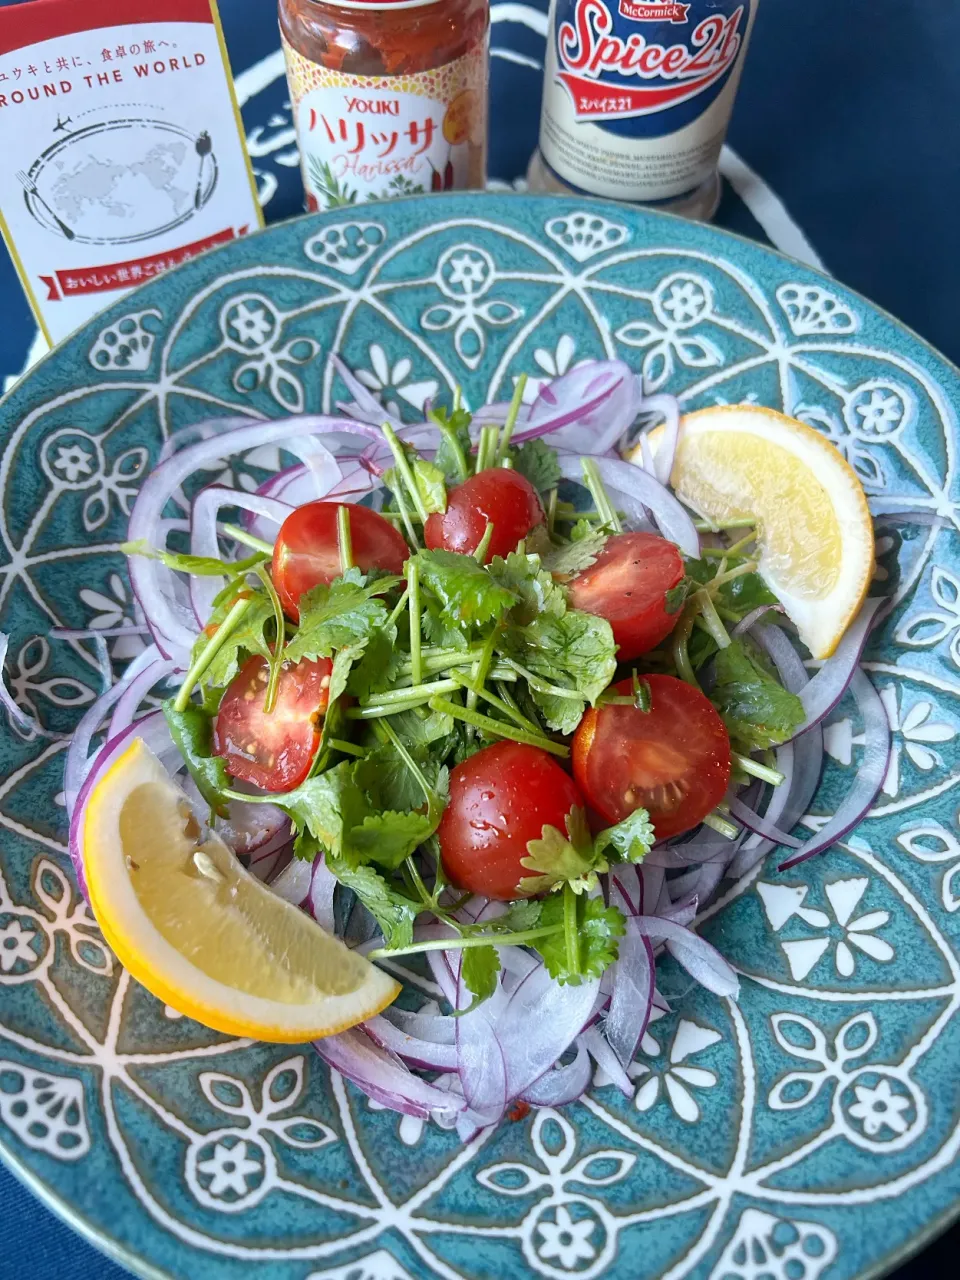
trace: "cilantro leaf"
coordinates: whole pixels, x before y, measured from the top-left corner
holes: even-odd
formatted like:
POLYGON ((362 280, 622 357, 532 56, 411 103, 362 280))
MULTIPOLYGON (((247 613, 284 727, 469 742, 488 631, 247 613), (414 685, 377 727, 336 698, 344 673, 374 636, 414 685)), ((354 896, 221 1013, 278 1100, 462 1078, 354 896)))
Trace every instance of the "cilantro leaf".
POLYGON ((524 554, 514 551, 505 558, 494 557, 488 567, 488 572, 498 583, 517 597, 517 603, 510 608, 509 622, 519 625, 527 625, 543 614, 561 618, 567 609, 566 596, 547 571, 542 568, 540 557, 534 554, 524 554))
POLYGON ((471 446, 469 428, 472 414, 461 408, 448 411, 442 408, 431 409, 428 418, 441 430, 441 438, 434 460, 435 465, 442 471, 448 483, 458 483, 467 479, 469 474, 468 462, 471 446))
POLYGON ((352 666, 347 681, 347 692, 362 701, 370 697, 372 693, 383 691, 391 686, 396 676, 396 667, 404 656, 397 648, 397 627, 393 624, 378 627, 359 651, 351 645, 350 652, 352 666))
POLYGON ((595 839, 595 851, 599 856, 611 850, 610 856, 616 860, 637 863, 641 862, 654 843, 655 834, 646 809, 638 808, 619 823, 600 832, 595 839))
POLYGON ((398 868, 409 855, 435 831, 436 824, 428 813, 387 811, 367 815, 360 824, 349 829, 345 847, 352 856, 364 862, 372 861, 390 869, 398 868))
POLYGON ((528 855, 521 860, 521 866, 537 874, 523 878, 518 885, 518 892, 529 894, 540 894, 569 882, 577 893, 593 888, 597 879, 596 873, 607 869, 606 861, 597 858, 583 808, 574 808, 565 818, 566 836, 550 824, 543 825, 541 838, 527 841, 528 855))
MULTIPOLYGON (((445 513, 447 504, 447 497, 444 472, 436 465, 419 457, 414 453, 410 453, 410 467, 419 496, 427 513, 445 513)), ((384 483, 394 492, 406 496, 407 490, 398 468, 390 468, 382 477, 384 483)))
POLYGON ((378 598, 392 583, 388 578, 368 582, 359 569, 353 567, 329 585, 320 584, 304 594, 299 601, 300 623, 297 633, 287 645, 286 660, 293 662, 306 658, 330 657, 338 649, 366 644, 376 630, 384 626, 389 616, 382 600, 378 598))
POLYGON ((400 773, 385 768, 386 752, 360 759, 345 761, 311 778, 292 791, 276 797, 276 803, 288 813, 299 831, 307 830, 335 857, 346 859, 351 865, 372 862, 393 870, 435 831, 447 800, 447 770, 433 769, 436 784, 428 797, 421 790, 400 792, 400 773))
POLYGON ((619 946, 618 940, 625 932, 624 916, 616 907, 605 907, 602 897, 582 895, 576 899, 579 968, 574 972, 570 971, 564 933, 564 901, 562 895, 553 895, 544 902, 540 922, 542 926, 557 925, 557 932, 538 939, 530 944, 543 958, 549 973, 557 982, 578 985, 586 978, 598 979, 617 958, 619 946))
POLYGON ((411 945, 413 940, 413 925, 421 907, 396 889, 372 866, 352 866, 347 860, 327 854, 326 865, 341 884, 352 890, 363 905, 375 918, 381 929, 387 947, 394 948, 411 945))
POLYGON ((462 627, 479 626, 498 619, 517 601, 513 592, 498 584, 494 577, 471 556, 443 550, 417 552, 414 561, 418 566, 421 585, 434 596, 440 606, 439 621, 443 624, 462 627))
POLYGON ((461 977, 468 990, 475 996, 475 1000, 471 1003, 470 1010, 493 995, 496 990, 498 975, 500 971, 500 960, 496 949, 493 945, 463 949, 461 957, 461 977))
POLYGON ((227 774, 224 759, 211 752, 212 725, 211 718, 199 705, 190 704, 182 711, 175 710, 175 698, 170 698, 163 702, 162 709, 172 737, 204 801, 221 817, 227 817, 228 802, 223 793, 231 784, 227 774))
POLYGON ((241 560, 229 561, 216 558, 177 553, 152 548, 145 540, 121 544, 119 550, 126 555, 137 555, 158 560, 173 570, 194 576, 230 576, 244 573, 267 561, 269 557, 265 553, 257 552, 241 560))
POLYGON ((543 614, 526 627, 508 629, 498 641, 498 647, 505 656, 512 658, 545 682, 579 696, 571 697, 539 689, 531 682, 530 694, 550 727, 562 733, 573 733, 582 717, 586 702, 594 702, 610 683, 616 668, 616 648, 610 624, 606 620, 580 611, 568 609, 561 618, 543 614))
POLYGON ((578 522, 587 524, 587 530, 570 543, 555 548, 543 557, 544 568, 562 578, 572 577, 594 564, 602 551, 608 536, 587 522, 578 522))
MULTIPOLYGON (((203 678, 203 684, 222 688, 230 683, 239 670, 241 655, 258 655, 270 662, 275 616, 273 604, 265 591, 243 588, 243 594, 249 597, 250 603, 239 621, 221 644, 203 678)), ((192 656, 194 660, 205 648, 225 618, 240 592, 234 590, 230 599, 224 600, 217 606, 207 625, 195 643, 192 656)))
POLYGON ((717 652, 714 662, 715 681, 709 696, 722 717, 735 747, 744 752, 775 746, 789 739, 804 720, 805 714, 800 699, 785 689, 767 670, 756 653, 741 640, 733 640, 729 646, 717 652))
POLYGON ((543 493, 557 487, 561 478, 561 472, 556 452, 540 438, 535 438, 509 450, 514 469, 526 477, 537 490, 543 493))
POLYGON ((722 585, 719 591, 718 602, 737 616, 738 621, 754 609, 762 605, 776 605, 780 603, 778 598, 767 586, 758 573, 749 573, 737 577, 722 585))

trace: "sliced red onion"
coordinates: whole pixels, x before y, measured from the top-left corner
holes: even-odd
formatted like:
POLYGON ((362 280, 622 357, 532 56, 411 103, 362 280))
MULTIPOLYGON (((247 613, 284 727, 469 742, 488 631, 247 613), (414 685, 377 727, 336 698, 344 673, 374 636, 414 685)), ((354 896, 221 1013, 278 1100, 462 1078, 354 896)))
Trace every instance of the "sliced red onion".
POLYGON ((762 836, 778 845, 799 848, 802 842, 790 834, 779 829, 775 824, 735 797, 731 797, 729 801, 730 815, 754 833, 762 836))
MULTIPOLYGON (((462 1014, 457 1020, 456 1035, 457 1069, 466 1102, 478 1126, 483 1127, 497 1123, 503 1115, 508 1098, 507 1068, 502 1047, 487 1009, 482 1005, 471 1013, 462 1014)), ((457 979, 457 1009, 468 1010, 474 998, 461 979, 457 979)))
POLYGON ((861 762, 855 781, 829 822, 780 865, 779 870, 787 870, 823 852, 841 839, 866 816, 880 790, 888 769, 891 745, 890 725, 883 703, 867 676, 857 669, 850 683, 850 689, 857 703, 863 724, 864 747, 861 762))
MULTIPOLYGON (((615 506, 626 511, 628 519, 639 521, 645 520, 645 512, 649 511, 664 537, 676 544, 684 554, 693 558, 699 558, 700 549, 699 538, 692 519, 676 498, 653 477, 644 470, 622 460, 598 456, 595 461, 601 477, 615 506)), ((561 472, 567 478, 583 484, 581 460, 579 456, 559 451, 558 456, 561 472)))
MULTIPOLYGON (((217 559, 221 557, 218 536, 218 517, 222 507, 236 507, 247 514, 249 524, 254 523, 249 517, 271 522, 275 530, 293 510, 291 506, 259 493, 250 494, 218 485, 212 485, 200 491, 192 503, 190 551, 192 555, 217 559)), ((203 627, 213 612, 213 600, 226 584, 226 576, 191 575, 189 579, 190 598, 197 625, 203 627)), ((330 466, 329 484, 335 484, 340 479, 340 470, 332 455, 328 455, 330 466)))
POLYGON ((402 421, 387 411, 366 386, 361 382, 336 353, 331 353, 330 361, 353 397, 354 417, 378 427, 387 421, 395 430, 404 428, 402 421))
MULTIPOLYGON (((135 501, 128 532, 129 539, 162 546, 157 537, 167 502, 195 471, 207 469, 233 455, 268 445, 279 446, 299 457, 305 466, 316 469, 320 483, 331 452, 316 439, 317 435, 354 430, 365 436, 371 429, 363 424, 351 424, 339 419, 321 416, 305 416, 273 423, 251 423, 248 417, 216 421, 216 435, 200 440, 160 462, 147 477, 135 501)), ((137 555, 129 559, 130 581, 150 629, 165 657, 189 651, 198 631, 192 611, 179 597, 181 587, 176 574, 158 561, 137 555)))
POLYGON ((847 630, 833 655, 823 663, 819 670, 800 691, 799 695, 806 714, 805 722, 797 731, 798 736, 824 719, 842 699, 859 667, 860 661, 877 611, 885 602, 885 598, 875 597, 867 600, 847 630))
POLYGON ((724 877, 726 870, 726 863, 716 860, 702 863, 690 869, 683 875, 670 881, 671 892, 677 893, 678 901, 694 903, 696 912, 702 912, 709 902, 724 877))
MULTIPOLYGON (((626 1067, 633 1059, 650 1017, 655 977, 655 963, 653 949, 648 938, 629 932, 620 941, 618 958, 613 970, 612 993, 605 1028, 606 1038, 621 1064, 626 1067)), ((627 915, 633 915, 632 906, 614 875, 611 882, 610 901, 627 915)))
POLYGON ((663 393, 644 397, 642 411, 660 413, 664 419, 663 435, 660 441, 654 461, 654 476, 663 485, 668 486, 673 469, 679 436, 680 420, 679 404, 674 396, 663 393))
POLYGON ((780 627, 766 624, 754 628, 751 635, 767 654, 776 667, 781 683, 789 692, 799 695, 809 682, 809 676, 801 658, 794 646, 780 627))
POLYGON ((409 1066, 424 1070, 456 1071, 458 1067, 458 1052, 456 1046, 417 1038, 406 1033, 381 1015, 377 1015, 363 1023, 364 1030, 377 1045, 396 1054, 409 1066))
POLYGON ((643 403, 641 390, 633 373, 625 363, 615 360, 589 362, 554 380, 542 388, 521 430, 515 431, 513 439, 517 444, 542 435, 551 435, 551 445, 581 454, 603 454, 613 448, 633 424, 643 403))
MULTIPOLYGON (((423 1008, 415 1014, 393 1005, 383 1011, 383 1015, 408 1036, 443 1045, 455 1045, 457 1019, 452 1016, 427 1012, 423 1008)), ((433 1005, 427 1007, 437 1008, 433 1005)))
MULTIPOLYGON (((781 831, 790 831, 806 811, 819 783, 822 771, 823 751, 821 727, 815 726, 812 730, 791 742, 776 749, 776 768, 784 776, 785 782, 773 790, 764 817, 769 822, 775 823, 781 831)), ((747 873, 776 846, 773 841, 752 834, 744 842, 727 870, 731 879, 738 879, 747 873)))
POLYGON ((457 1008, 457 977, 443 952, 427 952, 427 960, 434 979, 447 1003, 453 1007, 457 1008))
POLYGON ((521 1095, 565 1053, 591 1018, 599 991, 599 980, 584 981, 579 985, 561 985, 551 977, 541 962, 517 987, 496 1023, 496 1029, 506 1068, 508 1092, 510 1098, 521 1095))
POLYGON ((312 865, 304 859, 294 858, 272 882, 270 886, 274 893, 296 906, 303 907, 308 896, 312 874, 312 865))
POLYGON ((656 916, 639 916, 628 918, 627 927, 654 941, 664 941, 668 950, 689 974, 705 988, 722 997, 737 998, 739 991, 739 982, 734 971, 718 951, 709 943, 691 930, 656 916))
POLYGON ((112 707, 122 698, 126 690, 143 670, 162 660, 155 646, 150 645, 131 661, 122 678, 109 690, 95 701, 82 716, 73 733, 66 757, 64 777, 64 793, 67 816, 72 817, 80 789, 96 758, 97 752, 91 754, 90 745, 112 707))
POLYGON ((331 933, 335 931, 335 923, 333 902, 337 881, 325 863, 323 854, 318 852, 313 863, 310 887, 304 904, 305 908, 324 929, 331 933))
POLYGON ((106 734, 107 739, 111 739, 132 723, 143 700, 154 686, 166 680, 174 670, 174 663, 169 660, 159 659, 147 667, 131 680, 116 703, 106 734))
POLYGON ((576 1056, 569 1064, 553 1068, 546 1073, 521 1095, 522 1100, 536 1106, 551 1107, 562 1106, 577 1100, 589 1088, 592 1072, 591 1061, 586 1046, 578 1042, 576 1056))
POLYGON ((388 1108, 401 1113, 427 1119, 432 1111, 455 1114, 464 1108, 464 1100, 452 1092, 442 1091, 413 1074, 396 1056, 374 1044, 362 1029, 352 1029, 314 1042, 315 1049, 327 1064, 353 1083, 370 1098, 388 1108))
POLYGON ((632 1097, 635 1091, 633 1083, 599 1027, 594 1026, 583 1032, 577 1042, 585 1047, 599 1068, 614 1086, 628 1098, 632 1097))
POLYGON ((745 615, 735 626, 730 634, 733 639, 740 639, 744 634, 749 632, 768 612, 783 612, 782 606, 778 605, 764 604, 757 607, 745 615))

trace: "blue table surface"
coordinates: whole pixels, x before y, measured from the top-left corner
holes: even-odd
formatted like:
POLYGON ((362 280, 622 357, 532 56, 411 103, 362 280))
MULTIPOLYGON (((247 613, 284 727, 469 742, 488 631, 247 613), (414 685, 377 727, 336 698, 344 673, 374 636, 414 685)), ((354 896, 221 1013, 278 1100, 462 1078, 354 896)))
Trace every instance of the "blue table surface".
MULTIPOLYGON (((960 4, 927 0, 804 0, 803 4, 766 0, 759 10, 723 165, 727 180, 718 224, 768 242, 825 269, 899 317, 956 363, 960 363, 960 327, 957 323, 960 259, 955 249, 960 201, 960 86, 955 51, 960 43, 960 4)), ((220 0, 221 13, 266 217, 272 222, 300 212, 303 200, 282 69, 273 0, 220 0)), ((505 188, 521 178, 536 142, 547 0, 493 4, 490 177, 505 188)), ((0 1167, 0 1276, 38 1280, 119 1280, 125 1274, 57 1219, 0 1167)), ((36 332, 9 260, 0 248, 0 384, 21 372, 35 346, 36 332)), ((926 1280, 955 1273, 960 1228, 955 1228, 896 1273, 896 1280, 926 1280)))

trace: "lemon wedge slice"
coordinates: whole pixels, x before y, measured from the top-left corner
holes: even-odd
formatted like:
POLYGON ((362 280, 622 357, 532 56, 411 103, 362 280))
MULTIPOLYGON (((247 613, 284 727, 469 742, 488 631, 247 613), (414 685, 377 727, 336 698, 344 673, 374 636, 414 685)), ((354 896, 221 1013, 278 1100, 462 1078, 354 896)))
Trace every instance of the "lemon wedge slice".
MULTIPOLYGON (((760 574, 779 598, 815 659, 830 657, 860 607, 872 579, 875 553, 873 527, 864 491, 855 473, 835 447, 812 427, 771 409, 755 405, 713 406, 683 416, 671 481, 677 496, 694 511, 716 525, 747 519, 757 522, 760 574)), ((663 430, 659 427, 649 438, 655 453, 663 430)), ((639 449, 634 449, 629 460, 640 463, 639 449)))
POLYGON ((296 1043, 336 1033, 373 1016, 392 1001, 401 989, 392 979, 245 871, 225 844, 213 834, 204 839, 185 797, 144 743, 137 738, 98 783, 90 797, 84 823, 83 851, 90 902, 105 939, 129 973, 151 992, 178 1011, 220 1032, 263 1040, 296 1043))

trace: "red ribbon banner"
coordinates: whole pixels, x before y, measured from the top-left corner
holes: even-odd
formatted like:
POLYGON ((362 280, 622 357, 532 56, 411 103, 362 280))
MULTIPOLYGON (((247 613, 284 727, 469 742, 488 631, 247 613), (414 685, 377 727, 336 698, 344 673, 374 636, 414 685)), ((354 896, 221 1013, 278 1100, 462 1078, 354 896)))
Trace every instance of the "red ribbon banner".
POLYGON ((167 252, 124 262, 93 267, 58 270, 51 276, 39 276, 48 291, 47 301, 58 301, 74 295, 133 288, 184 262, 206 250, 246 234, 248 227, 244 226, 236 230, 229 228, 192 243, 178 247, 167 252))

